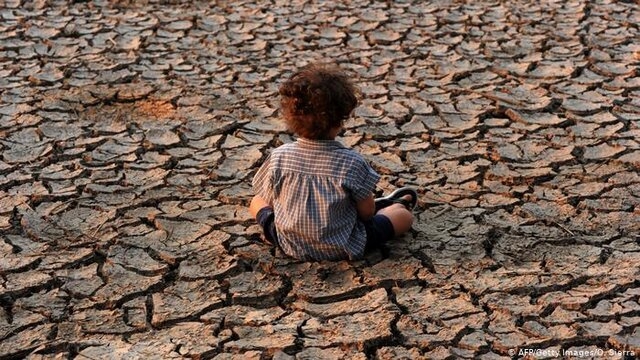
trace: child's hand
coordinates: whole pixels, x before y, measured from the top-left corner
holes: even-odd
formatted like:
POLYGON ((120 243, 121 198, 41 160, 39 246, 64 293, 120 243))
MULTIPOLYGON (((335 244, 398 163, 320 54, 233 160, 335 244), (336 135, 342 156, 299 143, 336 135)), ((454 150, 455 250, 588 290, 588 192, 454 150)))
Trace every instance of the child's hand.
POLYGON ((364 221, 371 219, 375 214, 375 207, 374 196, 372 192, 368 197, 358 201, 356 205, 359 218, 364 221))

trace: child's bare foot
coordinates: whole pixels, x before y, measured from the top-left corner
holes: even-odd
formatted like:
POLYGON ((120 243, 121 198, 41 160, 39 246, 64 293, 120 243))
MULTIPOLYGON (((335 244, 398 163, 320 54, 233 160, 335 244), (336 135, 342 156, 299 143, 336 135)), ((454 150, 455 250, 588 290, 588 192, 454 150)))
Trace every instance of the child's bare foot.
POLYGON ((399 203, 403 205, 407 210, 412 211, 414 208, 416 204, 413 202, 415 201, 413 196, 409 194, 403 196, 399 199, 399 203))

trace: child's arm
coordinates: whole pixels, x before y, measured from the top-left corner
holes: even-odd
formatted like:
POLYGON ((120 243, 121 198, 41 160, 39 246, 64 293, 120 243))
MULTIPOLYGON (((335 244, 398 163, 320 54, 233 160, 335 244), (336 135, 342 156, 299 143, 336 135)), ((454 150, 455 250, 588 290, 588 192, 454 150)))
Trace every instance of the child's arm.
POLYGON ((369 196, 361 200, 356 203, 357 211, 358 215, 360 219, 365 221, 371 219, 375 214, 375 207, 374 196, 372 192, 369 196))

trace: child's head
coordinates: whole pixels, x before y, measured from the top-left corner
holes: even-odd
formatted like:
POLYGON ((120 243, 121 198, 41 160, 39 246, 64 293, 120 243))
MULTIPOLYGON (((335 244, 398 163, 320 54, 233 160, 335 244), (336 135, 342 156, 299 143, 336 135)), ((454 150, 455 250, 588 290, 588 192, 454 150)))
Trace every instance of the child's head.
POLYGON ((344 120, 348 118, 358 102, 356 94, 357 90, 348 77, 337 65, 314 63, 302 68, 291 76, 279 89, 283 114, 289 130, 302 137, 310 139, 326 139, 330 138, 331 131, 341 126, 344 120))

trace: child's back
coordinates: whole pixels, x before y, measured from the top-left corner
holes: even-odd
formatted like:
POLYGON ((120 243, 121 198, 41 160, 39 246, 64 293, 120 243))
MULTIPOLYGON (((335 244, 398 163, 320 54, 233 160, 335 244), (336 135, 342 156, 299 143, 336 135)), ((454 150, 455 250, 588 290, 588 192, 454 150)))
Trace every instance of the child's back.
POLYGON ((332 259, 354 258, 362 255, 366 241, 366 232, 363 224, 358 221, 358 215, 355 203, 370 195, 379 177, 359 154, 334 140, 310 140, 302 138, 295 142, 281 146, 273 151, 254 178, 254 187, 259 195, 272 204, 279 243, 285 253, 297 258, 332 259))

